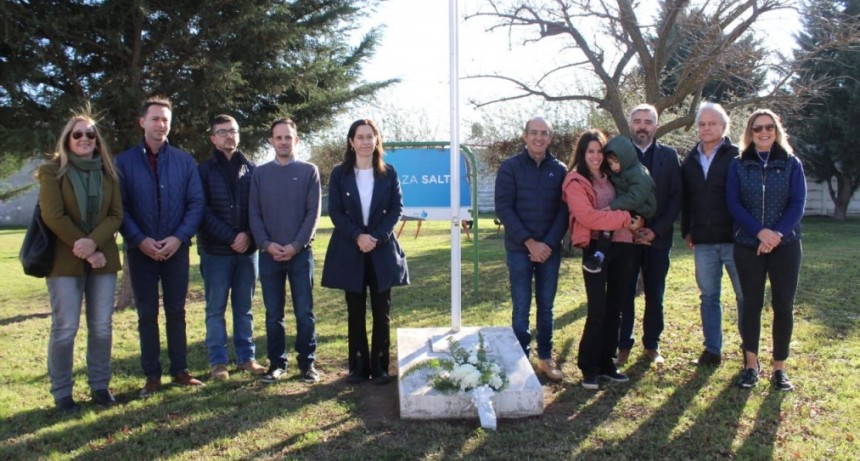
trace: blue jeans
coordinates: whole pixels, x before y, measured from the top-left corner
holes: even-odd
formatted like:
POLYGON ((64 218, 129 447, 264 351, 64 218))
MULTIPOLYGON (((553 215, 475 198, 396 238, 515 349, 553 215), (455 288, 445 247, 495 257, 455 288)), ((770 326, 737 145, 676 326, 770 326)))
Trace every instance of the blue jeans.
POLYGON ((165 261, 154 261, 136 248, 129 248, 128 253, 128 263, 133 292, 138 314, 138 327, 141 351, 141 364, 144 375, 150 378, 160 378, 163 370, 160 360, 160 338, 158 321, 159 305, 159 291, 158 286, 160 281, 165 315, 168 352, 170 363, 169 373, 174 376, 187 371, 187 345, 185 311, 185 305, 189 279, 189 247, 183 243, 174 256, 165 261))
POLYGON ((116 281, 116 272, 108 274, 88 274, 82 277, 60 276, 47 278, 46 282, 50 299, 52 319, 48 351, 48 373, 51 383, 51 392, 56 401, 72 395, 73 384, 74 342, 80 323, 82 300, 86 302, 86 317, 88 333, 87 342, 87 370, 89 386, 94 391, 108 389, 111 373, 112 319, 116 281))
POLYGON ((736 297, 738 325, 739 335, 741 330, 743 307, 743 297, 733 255, 734 243, 721 243, 719 244, 696 244, 694 248, 695 272, 696 280, 700 293, 701 303, 700 307, 705 349, 712 354, 719 355, 722 349, 722 316, 721 293, 722 270, 724 265, 730 278, 736 297))
POLYGON ((233 326, 233 342, 237 363, 242 364, 255 358, 255 344, 253 340, 253 325, 252 302, 256 286, 257 272, 257 252, 249 254, 217 255, 200 253, 200 272, 204 279, 206 323, 206 337, 205 341, 208 351, 209 366, 228 363, 228 352, 227 348, 228 336, 226 327, 225 312, 229 295, 232 310, 233 326))
POLYGON ((296 337, 295 348, 300 369, 304 370, 314 362, 316 346, 315 319, 313 311, 313 299, 312 292, 314 265, 312 249, 308 247, 295 255, 290 261, 282 262, 275 261, 267 252, 261 252, 259 257, 260 277, 263 299, 266 310, 266 327, 268 356, 271 368, 287 369, 286 338, 284 316, 286 300, 286 282, 289 281, 294 314, 296 319, 296 337))
MULTIPOLYGON (((645 300, 645 310, 643 320, 643 345, 645 349, 654 350, 659 349, 659 339, 664 327, 663 306, 666 279, 670 263, 670 248, 662 249, 646 245, 637 245, 634 254, 634 267, 640 269, 643 276, 645 300)), ((631 349, 634 343, 634 337, 633 333, 635 318, 635 294, 639 270, 634 270, 629 286, 629 301, 622 307, 619 337, 619 349, 631 349)))
POLYGON ((530 261, 528 252, 507 251, 507 264, 509 271, 512 301, 512 328, 527 357, 530 351, 531 336, 529 323, 533 279, 537 311, 536 315, 538 359, 551 359, 552 347, 553 323, 553 306, 557 288, 559 271, 561 259, 559 251, 554 251, 548 260, 543 263, 535 263, 530 261))

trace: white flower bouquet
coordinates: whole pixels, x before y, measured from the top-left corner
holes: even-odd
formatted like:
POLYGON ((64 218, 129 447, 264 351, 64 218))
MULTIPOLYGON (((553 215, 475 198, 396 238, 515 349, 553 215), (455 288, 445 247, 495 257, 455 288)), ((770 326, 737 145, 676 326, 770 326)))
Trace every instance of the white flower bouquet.
POLYGON ((432 388, 444 393, 460 392, 470 394, 472 403, 478 411, 483 428, 496 429, 496 417, 491 399, 496 392, 502 390, 508 383, 507 377, 499 364, 489 359, 482 334, 478 333, 478 341, 477 348, 467 349, 452 337, 447 338, 449 347, 447 353, 449 357, 437 358, 431 358, 415 365, 407 370, 403 375, 404 379, 409 375, 420 370, 429 369, 430 373, 428 379, 432 388))
POLYGON ((430 383, 433 388, 442 392, 468 392, 483 385, 487 385, 494 391, 501 391, 507 383, 507 378, 501 366, 488 358, 483 336, 478 332, 478 344, 476 349, 468 350, 452 337, 448 338, 449 349, 448 354, 451 358, 431 358, 412 367, 403 375, 405 376, 419 370, 428 368, 433 371, 430 376, 430 383))

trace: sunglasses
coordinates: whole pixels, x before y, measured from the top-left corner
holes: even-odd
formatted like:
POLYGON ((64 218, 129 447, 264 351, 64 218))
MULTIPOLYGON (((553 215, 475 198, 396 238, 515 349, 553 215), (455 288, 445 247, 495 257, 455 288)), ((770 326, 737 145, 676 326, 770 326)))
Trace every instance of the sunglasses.
POLYGON ((772 132, 776 129, 775 124, 767 124, 765 125, 753 126, 751 130, 755 133, 759 133, 763 131, 761 130, 765 130, 769 132, 772 132))
POLYGON ((76 131, 71 134, 72 139, 77 140, 78 140, 84 136, 88 137, 87 138, 87 139, 92 140, 96 138, 96 136, 95 132, 89 131, 84 132, 80 131, 76 131))

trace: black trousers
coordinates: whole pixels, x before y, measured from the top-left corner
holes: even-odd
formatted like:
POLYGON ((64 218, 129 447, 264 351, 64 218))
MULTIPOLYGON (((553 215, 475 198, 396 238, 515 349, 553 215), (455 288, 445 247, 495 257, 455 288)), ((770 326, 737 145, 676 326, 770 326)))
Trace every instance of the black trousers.
POLYGON ((783 245, 777 246, 771 253, 756 255, 757 248, 734 244, 734 256, 744 301, 744 312, 741 326, 744 348, 749 351, 758 354, 761 328, 761 315, 764 304, 766 279, 770 281, 772 298, 773 322, 772 334, 773 338, 773 359, 777 361, 787 360, 789 353, 789 349, 793 328, 793 308, 802 256, 802 248, 800 240, 783 245))
MULTIPOLYGON (((620 309, 630 294, 628 286, 635 269, 633 256, 635 249, 633 243, 612 243, 607 253, 601 272, 596 274, 582 271, 587 295, 588 308, 585 326, 579 346, 577 363, 584 376, 589 376, 617 371, 612 359, 619 341, 620 309)), ((586 251, 583 258, 590 257, 586 251)))
POLYGON ((379 292, 373 264, 370 254, 364 254, 365 265, 364 270, 365 278, 362 293, 345 291, 348 314, 348 333, 349 367, 350 373, 357 373, 364 377, 377 376, 383 372, 387 373, 389 366, 391 289, 379 292), (366 320, 366 302, 368 290, 370 295, 371 308, 373 325, 370 348, 368 348, 366 320))

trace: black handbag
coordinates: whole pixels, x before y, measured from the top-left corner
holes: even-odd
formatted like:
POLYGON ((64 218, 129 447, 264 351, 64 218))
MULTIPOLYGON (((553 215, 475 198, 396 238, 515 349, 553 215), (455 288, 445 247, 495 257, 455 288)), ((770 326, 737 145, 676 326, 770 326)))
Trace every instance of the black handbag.
POLYGON ((19 256, 25 274, 30 276, 42 278, 47 276, 52 270, 54 259, 56 241, 56 237, 45 224, 41 217, 41 212, 39 204, 37 202, 34 212, 33 217, 25 235, 19 256))

